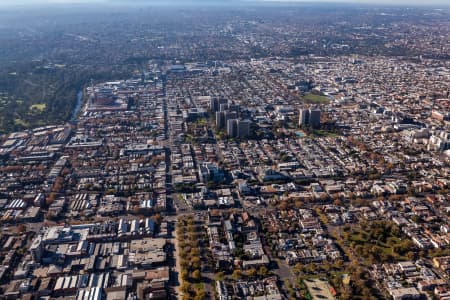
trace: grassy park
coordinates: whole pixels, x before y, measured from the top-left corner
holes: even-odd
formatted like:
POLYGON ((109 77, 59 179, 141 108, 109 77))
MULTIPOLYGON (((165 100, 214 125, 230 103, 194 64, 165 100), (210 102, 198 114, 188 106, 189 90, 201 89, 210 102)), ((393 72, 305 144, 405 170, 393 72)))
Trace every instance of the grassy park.
POLYGON ((363 257, 365 262, 369 264, 395 261, 412 259, 414 246, 413 242, 408 239, 402 239, 400 230, 396 225, 389 221, 377 221, 373 222, 369 222, 361 226, 345 227, 342 236, 344 240, 353 250, 359 257, 363 257))
POLYGON ((307 94, 302 98, 306 101, 305 102, 313 104, 326 104, 330 102, 330 100, 325 96, 317 94, 311 93, 307 94))

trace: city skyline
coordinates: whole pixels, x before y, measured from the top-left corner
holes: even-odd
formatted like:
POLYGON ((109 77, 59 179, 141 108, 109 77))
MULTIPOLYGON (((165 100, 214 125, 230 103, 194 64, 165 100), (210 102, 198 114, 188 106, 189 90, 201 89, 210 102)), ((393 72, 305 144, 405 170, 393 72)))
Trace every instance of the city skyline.
POLYGON ((405 5, 325 2, 218 0, 135 0, 23 0, 22 4, 0 1, 0 107, 0 300, 18 299, 29 300, 230 300, 234 299, 273 300, 399 300, 450 299, 450 8, 405 5))
POLYGON ((153 0, 121 1, 123 0, 20 0, 16 1, 0 0, 0 6, 40 5, 69 4, 111 4, 134 5, 161 5, 165 6, 178 5, 228 5, 231 3, 238 5, 242 5, 275 4, 320 4, 328 3, 339 4, 352 4, 375 5, 386 5, 390 6, 394 5, 409 6, 437 6, 448 7, 450 4, 447 0, 432 0, 425 3, 420 0, 414 0, 410 1, 406 0, 396 0, 392 1, 386 0, 308 0, 235 0, 227 1, 205 0, 182 1, 178 0, 167 1, 153 0))

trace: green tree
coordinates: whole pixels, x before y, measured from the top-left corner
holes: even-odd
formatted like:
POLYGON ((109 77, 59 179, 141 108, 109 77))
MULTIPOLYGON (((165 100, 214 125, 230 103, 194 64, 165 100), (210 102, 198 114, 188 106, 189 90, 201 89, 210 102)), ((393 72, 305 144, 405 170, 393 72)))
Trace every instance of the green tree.
POLYGON ((197 269, 193 271, 192 274, 192 279, 197 282, 199 282, 201 279, 202 278, 200 270, 197 269))
POLYGON ((252 277, 256 277, 257 273, 257 270, 254 268, 250 268, 252 269, 249 269, 246 273, 247 276, 252 277))
POLYGON ((200 257, 196 256, 197 257, 193 257, 191 261, 191 265, 192 269, 200 269, 201 265, 201 261, 200 257))
POLYGON ((267 267, 263 266, 261 266, 258 271, 258 275, 262 277, 267 275, 268 273, 268 271, 267 267))
POLYGON ((194 299, 197 300, 201 300, 206 299, 206 294, 204 289, 200 289, 196 291, 196 295, 194 299))
POLYGON ((185 281, 181 284, 180 290, 185 294, 188 294, 191 289, 191 286, 189 282, 185 281))
POLYGON ((181 278, 183 281, 187 281, 189 278, 189 274, 187 270, 182 270, 181 273, 181 278))
POLYGON ((235 269, 232 274, 232 277, 235 281, 240 280, 242 276, 242 272, 240 270, 236 269, 235 269))

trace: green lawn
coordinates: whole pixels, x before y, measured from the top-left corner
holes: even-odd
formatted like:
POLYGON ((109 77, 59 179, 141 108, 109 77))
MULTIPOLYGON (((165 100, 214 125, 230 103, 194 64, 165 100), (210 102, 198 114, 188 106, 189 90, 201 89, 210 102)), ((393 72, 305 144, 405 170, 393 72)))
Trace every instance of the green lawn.
POLYGON ((28 127, 30 125, 27 122, 19 118, 15 118, 17 119, 14 119, 14 123, 17 125, 20 125, 24 127, 28 127))
POLYGON ((38 104, 34 104, 30 106, 30 110, 38 110, 39 112, 43 112, 46 108, 46 104, 44 103, 40 103, 38 104))
POLYGON ((306 102, 316 104, 326 104, 330 102, 330 100, 325 96, 310 93, 308 94, 307 94, 303 97, 306 102))
POLYGON ((374 235, 374 232, 369 232, 369 231, 354 227, 348 232, 344 232, 343 237, 355 251, 357 256, 362 256, 365 260, 369 259, 370 263, 377 261, 384 262, 394 260, 404 260, 408 259, 404 255, 412 248, 409 241, 406 239, 402 240, 397 236, 395 236, 393 232, 386 228, 383 235, 374 235))
POLYGON ((198 125, 203 126, 207 125, 207 120, 204 118, 199 118, 201 119, 197 119, 196 122, 198 125))
POLYGON ((338 137, 339 135, 333 132, 330 132, 322 130, 313 130, 313 134, 320 137, 338 137))
POLYGON ((204 287, 204 283, 200 282, 201 283, 194 283, 195 289, 200 290, 204 290, 205 286, 204 287))

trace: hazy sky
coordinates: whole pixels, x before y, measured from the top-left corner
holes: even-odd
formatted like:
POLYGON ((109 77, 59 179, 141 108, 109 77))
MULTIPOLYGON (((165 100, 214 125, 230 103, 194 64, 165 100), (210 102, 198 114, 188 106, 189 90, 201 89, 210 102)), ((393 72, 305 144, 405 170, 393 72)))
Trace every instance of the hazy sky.
MULTIPOLYGON (((312 3, 317 2, 339 2, 350 3, 373 4, 386 4, 417 5, 441 5, 450 6, 450 0, 231 0, 231 1, 238 2, 283 2, 287 3, 304 2, 312 3)), ((111 0, 0 0, 0 5, 6 5, 10 6, 30 4, 46 4, 53 3, 51 4, 60 3, 58 4, 67 3, 90 3, 107 2, 111 0)), ((210 3, 231 2, 226 0, 221 1, 219 0, 199 0, 200 3, 205 3, 212 2, 210 3)), ((144 3, 148 1, 150 3, 155 0, 140 0, 136 2, 144 3)), ((123 3, 129 3, 134 2, 133 0, 124 0, 123 3)), ((183 1, 178 0, 177 3, 183 3, 183 1)), ((174 1, 172 0, 165 0, 168 2, 174 1)))

